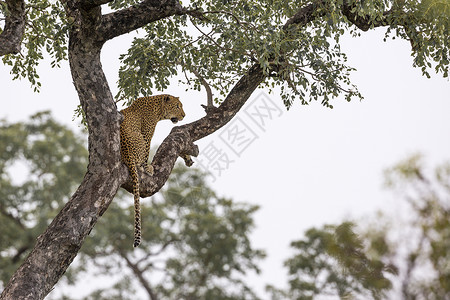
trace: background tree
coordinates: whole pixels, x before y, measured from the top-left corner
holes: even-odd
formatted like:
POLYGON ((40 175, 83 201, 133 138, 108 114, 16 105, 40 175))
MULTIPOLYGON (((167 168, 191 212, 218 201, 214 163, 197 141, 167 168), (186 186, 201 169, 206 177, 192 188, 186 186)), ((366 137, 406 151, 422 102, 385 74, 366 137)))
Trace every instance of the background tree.
POLYGON ((2 233, 0 237, 0 283, 6 283, 34 245, 36 237, 45 229, 74 191, 85 173, 85 168, 87 161, 87 151, 81 138, 64 126, 56 122, 47 111, 34 114, 27 123, 20 122, 11 124, 4 120, 0 120, 0 222, 2 226, 2 233))
MULTIPOLYGON (((405 208, 406 214, 400 224, 392 223, 397 226, 385 233, 384 238, 389 251, 385 252, 384 256, 398 265, 400 272, 399 290, 395 296, 401 299, 445 299, 450 297, 450 250, 450 163, 444 163, 432 170, 426 167, 420 155, 415 155, 397 164, 386 172, 386 182, 388 186, 398 192, 407 204, 405 208), (392 238, 392 236, 401 236, 398 240, 392 238)), ((375 241, 380 235, 370 236, 375 241)), ((373 227, 383 228, 376 222, 373 227)))
POLYGON ((436 168, 434 175, 425 169, 420 155, 414 155, 386 171, 386 181, 389 187, 399 191, 399 195, 406 205, 402 205, 403 215, 392 218, 379 213, 372 223, 362 222, 359 227, 362 238, 356 237, 351 230, 354 225, 345 221, 342 225, 327 225, 320 229, 312 228, 305 233, 305 238, 294 242, 291 245, 295 252, 294 256, 284 261, 290 277, 287 290, 281 290, 271 286, 266 287, 274 299, 313 299, 317 296, 332 295, 345 299, 400 299, 408 300, 443 299, 450 297, 450 272, 448 267, 450 263, 449 245, 450 237, 450 165, 446 163, 436 168))
POLYGON ((340 225, 326 225, 320 229, 312 228, 305 232, 305 239, 292 242, 291 246, 294 250, 295 255, 285 261, 289 276, 288 289, 284 291, 269 285, 267 289, 272 295, 272 299, 315 299, 321 296, 337 296, 341 299, 383 299, 385 294, 392 286, 391 282, 385 275, 396 274, 396 268, 392 265, 388 265, 378 258, 368 255, 368 247, 363 242, 353 231, 354 224, 345 222, 340 225))
MULTIPOLYGON (((143 246, 137 251, 129 247, 132 236, 133 205, 122 193, 92 232, 80 252, 80 262, 66 274, 66 283, 75 284, 84 273, 108 276, 112 274, 125 274, 110 287, 92 292, 86 299, 135 299, 134 290, 138 287, 147 292, 149 299, 231 299, 256 299, 255 295, 242 279, 246 272, 259 270, 255 263, 265 255, 261 250, 252 249, 248 236, 253 226, 252 214, 259 208, 219 197, 205 182, 206 175, 195 169, 187 169, 177 165, 162 192, 143 204, 145 226, 143 246), (93 270, 85 266, 94 266, 93 270)), ((42 112, 31 117, 29 122, 9 123, 3 120, 0 129, 1 150, 0 219, 4 233, 0 238, 0 283, 5 283, 32 248, 35 239, 48 225, 68 199, 83 175, 87 154, 82 138, 54 120, 49 112, 42 112), (19 167, 28 172, 16 172, 19 167), (23 178, 17 178, 17 174, 24 174, 23 178)), ((70 299, 71 295, 64 295, 61 299, 70 299)))
MULTIPOLYGON (((446 76, 448 72, 448 4, 435 1, 303 1, 193 1, 186 7, 173 0, 158 2, 145 0, 141 2, 100 0, 96 1, 70 0, 53 3, 43 0, 24 3, 28 22, 23 30, 18 30, 8 36, 20 39, 23 32, 24 51, 16 56, 6 55, 3 62, 11 65, 13 74, 28 78, 38 89, 39 85, 35 67, 46 49, 55 64, 68 56, 74 83, 89 130, 89 159, 88 170, 78 190, 38 240, 36 246, 2 293, 2 298, 43 298, 62 275, 77 253, 87 235, 104 212, 121 186, 129 189, 129 176, 120 159, 118 127, 120 117, 100 63, 100 53, 105 41, 143 27, 151 33, 147 36, 157 44, 137 40, 124 60, 122 80, 120 98, 134 97, 138 93, 150 92, 149 88, 164 89, 170 76, 178 72, 186 72, 188 81, 198 88, 202 84, 207 89, 213 86, 225 95, 218 99, 221 105, 214 109, 211 96, 208 100, 205 117, 173 130, 158 150, 153 160, 155 176, 142 176, 142 196, 150 196, 159 190, 167 180, 179 154, 197 155, 198 150, 194 142, 214 132, 232 119, 256 88, 262 85, 282 85, 285 105, 289 106, 295 98, 304 104, 314 99, 319 100, 326 106, 331 106, 330 100, 342 94, 348 99, 361 96, 349 81, 348 72, 352 69, 345 64, 346 57, 339 49, 339 37, 347 31, 357 33, 376 27, 387 27, 390 34, 409 40, 412 46, 416 66, 421 67, 425 75, 431 67, 446 76), (100 7, 107 3, 113 11, 103 15, 100 7), (134 72, 141 74, 131 83, 124 82, 134 72), (195 28, 199 32, 191 34, 190 28, 195 28), (142 90, 132 92, 141 86, 142 90)), ((12 0, 1 4, 2 13, 8 16, 4 25, 16 26, 12 20, 24 11, 12 9, 12 0)), ((15 53, 15 49, 1 53, 15 53)))

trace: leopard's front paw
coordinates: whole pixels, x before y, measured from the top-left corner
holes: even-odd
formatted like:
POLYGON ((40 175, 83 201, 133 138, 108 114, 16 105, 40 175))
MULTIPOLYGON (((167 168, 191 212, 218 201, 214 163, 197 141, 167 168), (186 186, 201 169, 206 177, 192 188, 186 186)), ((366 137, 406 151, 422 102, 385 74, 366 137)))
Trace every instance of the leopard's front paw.
POLYGON ((154 172, 154 169, 152 165, 146 164, 144 168, 145 172, 147 173, 151 176, 153 176, 154 172))
POLYGON ((185 165, 189 167, 193 165, 194 161, 192 159, 190 155, 182 155, 181 157, 184 159, 185 163, 185 165))

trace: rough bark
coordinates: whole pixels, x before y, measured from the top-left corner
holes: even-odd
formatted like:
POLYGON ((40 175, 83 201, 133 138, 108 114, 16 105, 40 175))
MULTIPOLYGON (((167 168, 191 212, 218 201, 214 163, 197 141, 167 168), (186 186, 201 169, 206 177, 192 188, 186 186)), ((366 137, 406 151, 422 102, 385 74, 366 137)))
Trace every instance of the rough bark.
POLYGON ((5 26, 2 33, 0 35, 0 56, 7 54, 14 54, 19 52, 21 48, 21 43, 22 39, 25 29, 25 4, 23 0, 6 0, 6 4, 9 12, 5 19, 5 26))
POLYGON ((177 14, 181 14, 188 11, 183 10, 181 4, 176 0, 166 0, 160 1, 152 0, 142 1, 141 3, 122 10, 105 15, 102 19, 102 23, 99 32, 105 41, 126 33, 128 33, 145 25, 163 18, 177 14))
MULTIPOLYGON (((86 174, 79 188, 43 234, 38 237, 36 245, 25 261, 13 276, 1 294, 0 299, 43 299, 50 291, 66 270, 77 254, 84 240, 111 202, 117 191, 122 186, 130 191, 130 178, 127 169, 120 159, 119 123, 122 118, 116 107, 100 62, 100 51, 105 41, 119 35, 133 30, 153 21, 176 14, 191 13, 180 6, 179 2, 174 0, 158 1, 144 1, 140 4, 103 16, 99 5, 109 0, 98 0, 90 2, 85 0, 64 0, 65 8, 69 19, 73 20, 69 35, 69 57, 72 76, 89 128, 89 163, 86 174)), ((174 128, 158 149, 153 160, 154 175, 141 174, 141 196, 146 197, 155 194, 166 182, 179 155, 183 154, 198 155, 198 149, 194 142, 214 132, 229 122, 243 106, 253 92, 266 77, 259 65, 255 63, 239 81, 219 107, 208 110, 206 116, 192 123, 174 128)), ((285 24, 285 30, 291 25, 303 26, 318 16, 314 4, 302 8, 285 24)))
POLYGON ((95 28, 99 23, 101 15, 99 6, 89 10, 85 10, 74 1, 67 1, 67 12, 75 21, 70 33, 69 56, 71 70, 74 83, 80 98, 80 102, 85 112, 89 128, 89 163, 87 172, 79 188, 43 234, 38 237, 36 245, 25 261, 13 276, 1 295, 0 299, 43 299, 50 291, 66 270, 77 254, 85 238, 89 233, 99 218, 107 208, 120 186, 120 175, 123 171, 120 159, 119 136, 119 123, 120 115, 116 107, 100 63, 100 52, 102 44, 95 33, 95 28))

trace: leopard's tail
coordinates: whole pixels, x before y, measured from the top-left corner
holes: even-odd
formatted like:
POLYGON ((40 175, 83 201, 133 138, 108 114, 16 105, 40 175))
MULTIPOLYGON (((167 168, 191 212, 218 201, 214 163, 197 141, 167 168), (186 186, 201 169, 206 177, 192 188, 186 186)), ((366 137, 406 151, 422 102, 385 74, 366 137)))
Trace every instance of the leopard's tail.
POLYGON ((139 181, 137 169, 137 168, 136 164, 132 164, 130 167, 130 171, 133 182, 134 207, 134 242, 133 246, 136 247, 140 245, 141 241, 141 215, 140 204, 139 181))

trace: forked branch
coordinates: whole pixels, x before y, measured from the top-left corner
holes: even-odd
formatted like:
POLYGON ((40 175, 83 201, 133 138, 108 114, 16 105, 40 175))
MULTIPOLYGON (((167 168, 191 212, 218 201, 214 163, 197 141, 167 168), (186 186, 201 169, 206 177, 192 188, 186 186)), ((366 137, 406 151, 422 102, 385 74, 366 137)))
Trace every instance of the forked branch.
POLYGON ((214 108, 213 101, 213 97, 212 90, 210 86, 206 80, 204 78, 195 68, 191 67, 190 70, 199 80, 204 87, 206 91, 207 95, 207 105, 202 105, 206 112, 209 110, 214 108))

